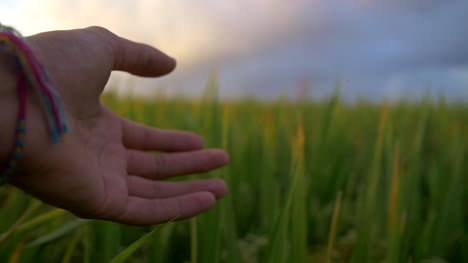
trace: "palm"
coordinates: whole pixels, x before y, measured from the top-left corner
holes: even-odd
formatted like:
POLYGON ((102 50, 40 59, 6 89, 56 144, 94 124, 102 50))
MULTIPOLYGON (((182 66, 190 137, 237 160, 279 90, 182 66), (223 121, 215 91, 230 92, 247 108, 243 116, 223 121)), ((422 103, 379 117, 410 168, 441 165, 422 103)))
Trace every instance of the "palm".
POLYGON ((62 97, 67 113, 70 129, 69 139, 62 143, 51 147, 43 139, 27 144, 36 145, 25 158, 29 165, 13 182, 16 186, 48 203, 68 210, 81 217, 103 219, 132 224, 158 224, 174 218, 185 219, 197 215, 213 206, 216 199, 222 197, 226 191, 224 183, 219 180, 191 181, 175 183, 161 181, 171 177, 208 171, 225 165, 227 158, 224 152, 217 150, 202 150, 203 144, 200 138, 190 133, 158 130, 141 126, 119 118, 99 103, 99 96, 112 70, 118 69, 145 76, 159 76, 170 72, 173 68, 172 60, 156 50, 123 40, 107 32, 95 28, 91 30, 53 33, 49 35, 40 35, 32 39, 33 47, 44 56, 39 58, 53 77, 54 82, 62 97), (61 49, 48 47, 48 40, 55 42, 64 42, 61 49), (72 66, 59 67, 66 61, 76 61, 72 66), (110 52, 111 45, 124 50, 110 52), (149 151, 165 152, 156 155, 149 151), (45 153, 45 147, 50 147, 45 153))

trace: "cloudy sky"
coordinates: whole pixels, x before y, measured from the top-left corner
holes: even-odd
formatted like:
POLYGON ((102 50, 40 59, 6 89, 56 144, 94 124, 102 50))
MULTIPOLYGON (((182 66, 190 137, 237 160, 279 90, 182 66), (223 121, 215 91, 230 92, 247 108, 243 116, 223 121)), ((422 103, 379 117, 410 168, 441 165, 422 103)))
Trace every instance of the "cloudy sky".
POLYGON ((363 96, 374 99, 408 97, 417 97, 429 88, 433 94, 445 93, 448 98, 468 98, 468 1, 462 0, 254 0, 206 0, 202 1, 180 0, 40 0, 0 0, 0 22, 15 26, 25 35, 56 29, 67 29, 97 25, 103 26, 124 37, 154 45, 177 59, 178 67, 174 73, 161 79, 137 79, 124 74, 115 74, 109 84, 120 92, 147 95, 162 87, 167 93, 200 94, 212 72, 217 71, 222 96, 242 96, 246 93, 271 98, 286 92, 293 96, 297 95, 299 86, 307 82, 312 95, 319 98, 330 94, 339 79, 342 84, 342 94, 348 98, 363 96))

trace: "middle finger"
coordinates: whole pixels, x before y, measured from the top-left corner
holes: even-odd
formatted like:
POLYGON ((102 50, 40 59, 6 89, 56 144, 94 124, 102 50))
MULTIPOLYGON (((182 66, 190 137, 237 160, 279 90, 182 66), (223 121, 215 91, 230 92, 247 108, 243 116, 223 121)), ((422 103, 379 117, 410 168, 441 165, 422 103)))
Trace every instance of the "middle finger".
POLYGON ((223 166, 227 164, 228 160, 227 154, 222 150, 213 149, 211 150, 201 150, 186 152, 184 152, 157 154, 133 150, 127 150, 127 170, 128 174, 136 175, 142 177, 153 180, 157 180, 166 179, 172 177, 198 173, 204 173, 223 166))

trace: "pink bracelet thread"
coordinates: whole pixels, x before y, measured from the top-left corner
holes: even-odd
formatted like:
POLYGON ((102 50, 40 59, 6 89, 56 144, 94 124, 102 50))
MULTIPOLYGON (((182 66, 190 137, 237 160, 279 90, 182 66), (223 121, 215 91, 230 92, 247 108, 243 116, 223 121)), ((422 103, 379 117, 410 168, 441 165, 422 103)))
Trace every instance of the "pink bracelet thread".
POLYGON ((22 156, 24 147, 24 141, 26 133, 26 88, 23 74, 19 71, 17 75, 18 87, 19 110, 18 113, 16 127, 16 132, 15 145, 7 166, 3 173, 0 176, 0 186, 7 183, 13 175, 15 171, 19 161, 22 156))
POLYGON ((18 71, 18 87, 19 111, 17 121, 15 145, 8 164, 4 171, 0 175, 0 186, 8 182, 13 175, 17 167, 19 161, 23 153, 25 140, 26 128, 26 81, 28 81, 28 87, 33 89, 39 98, 49 126, 53 143, 58 143, 60 137, 67 133, 67 125, 64 110, 57 91, 52 86, 47 74, 27 44, 16 30, 10 27, 0 25, 0 47, 5 46, 12 48, 15 52, 18 71))

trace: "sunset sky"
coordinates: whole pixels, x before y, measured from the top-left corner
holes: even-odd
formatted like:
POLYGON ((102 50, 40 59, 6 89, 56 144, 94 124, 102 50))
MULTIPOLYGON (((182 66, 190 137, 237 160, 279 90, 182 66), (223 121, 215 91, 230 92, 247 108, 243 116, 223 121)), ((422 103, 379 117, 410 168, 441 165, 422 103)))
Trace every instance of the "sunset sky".
POLYGON ((25 35, 56 29, 69 29, 97 25, 105 27, 124 37, 156 46, 178 60, 178 67, 174 73, 161 79, 136 79, 124 74, 115 74, 111 82, 122 93, 151 94, 159 87, 163 87, 170 93, 197 95, 201 93, 211 72, 215 69, 219 78, 221 95, 226 96, 239 96, 248 93, 269 98, 288 92, 292 96, 296 95, 298 83, 305 81, 309 83, 312 95, 319 98, 330 93, 338 79, 341 79, 343 96, 351 99, 358 95, 374 99, 420 96, 428 87, 436 94, 443 92, 450 98, 468 98, 468 0, 288 0, 240 0, 232 1, 208 0, 200 1, 178 0, 100 0, 0 0, 0 22, 14 26, 25 35))

